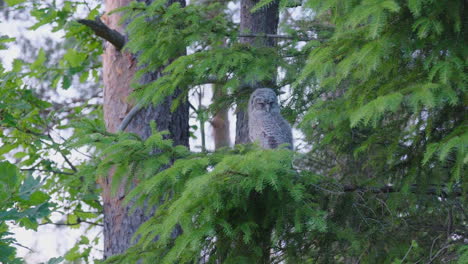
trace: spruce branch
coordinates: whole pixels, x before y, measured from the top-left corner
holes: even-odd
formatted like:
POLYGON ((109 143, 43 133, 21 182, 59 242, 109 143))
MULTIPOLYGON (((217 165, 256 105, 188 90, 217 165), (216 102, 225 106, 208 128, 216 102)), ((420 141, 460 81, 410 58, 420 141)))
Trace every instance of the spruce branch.
POLYGON ((97 16, 94 20, 81 19, 77 20, 77 22, 86 26, 93 30, 96 35, 106 40, 115 46, 116 49, 120 51, 123 47, 125 44, 125 38, 122 34, 117 31, 110 28, 97 16))

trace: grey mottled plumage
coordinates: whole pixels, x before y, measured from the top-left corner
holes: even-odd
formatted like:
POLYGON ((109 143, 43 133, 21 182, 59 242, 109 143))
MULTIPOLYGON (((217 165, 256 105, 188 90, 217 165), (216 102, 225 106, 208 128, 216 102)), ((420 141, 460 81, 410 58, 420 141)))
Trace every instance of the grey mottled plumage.
POLYGON ((281 115, 277 97, 274 91, 269 88, 259 88, 254 91, 250 97, 248 109, 249 127, 249 137, 252 142, 258 142, 263 148, 270 149, 276 148, 282 144, 288 143, 291 150, 293 146, 291 127, 285 119, 281 115))

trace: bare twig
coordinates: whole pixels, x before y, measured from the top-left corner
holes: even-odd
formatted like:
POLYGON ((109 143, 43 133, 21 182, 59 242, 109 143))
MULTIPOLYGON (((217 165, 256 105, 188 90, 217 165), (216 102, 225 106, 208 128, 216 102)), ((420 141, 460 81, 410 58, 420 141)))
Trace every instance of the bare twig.
POLYGON ((446 250, 447 250, 450 245, 451 244, 448 244, 446 245, 436 252, 436 254, 432 257, 430 259, 427 263, 428 264, 432 263, 435 259, 437 259, 442 252, 446 250))
POLYGON ((52 170, 47 170, 31 168, 27 168, 25 169, 19 169, 22 171, 32 171, 45 172, 49 172, 57 174, 69 175, 73 175, 76 173, 62 172, 64 171, 52 170))
POLYGON ((410 252, 413 246, 413 244, 412 242, 408 250, 405 255, 401 261, 401 263, 403 263, 405 259, 406 259, 410 252))
POLYGON ((441 235, 437 236, 433 241, 430 249, 430 255, 429 253, 430 259, 432 257, 433 247, 434 249, 435 243, 438 239, 439 239, 441 235))
POLYGON ((30 251, 30 252, 34 252, 32 249, 19 243, 13 242, 12 244, 26 249, 30 251))
POLYGON ((138 103, 138 104, 134 106, 131 110, 125 117, 122 121, 119 127, 118 126, 118 131, 120 132, 124 131, 133 118, 143 107, 143 103, 141 102, 138 103))
POLYGON ((239 37, 246 38, 270 38, 283 39, 287 39, 303 41, 309 41, 314 40, 323 41, 323 39, 316 38, 302 37, 298 37, 286 35, 270 34, 240 34, 239 37))
MULTIPOLYGON (((141 101, 135 105, 125 117, 122 121, 117 130, 121 132, 124 131, 129 124, 137 113, 143 108, 143 104, 141 101)), ((195 86, 196 85, 201 85, 211 83, 222 83, 223 81, 211 76, 196 84, 192 84, 195 86)), ((189 104, 190 107, 196 112, 197 112, 196 108, 192 106, 194 105, 189 104)))
POLYGON ((196 113, 199 111, 189 102, 188 103, 190 108, 196 113))
MULTIPOLYGON (((381 193, 387 193, 400 192, 401 190, 390 185, 385 185, 381 187, 365 187, 354 185, 345 185, 341 188, 343 192, 351 192, 358 191, 362 192, 381 193)), ((426 189, 425 193, 429 195, 436 195, 446 197, 450 194, 456 196, 462 196, 464 191, 460 188, 456 188, 450 191, 448 191, 441 186, 433 186, 426 189)), ((410 188, 410 192, 414 193, 418 192, 418 186, 414 184, 410 188)))
POLYGON ((50 134, 49 132, 46 136, 49 138, 52 143, 51 147, 55 148, 56 151, 60 154, 65 161, 70 167, 74 172, 78 172, 77 168, 73 165, 73 164, 68 158, 62 151, 60 148, 61 147, 54 147, 59 144, 57 143, 56 143, 50 134))
POLYGON ((85 220, 78 219, 76 223, 58 223, 48 222, 38 224, 40 225, 48 225, 65 226, 73 226, 77 225, 81 223, 86 223, 91 225, 102 226, 104 225, 96 222, 93 222, 85 220))
POLYGON ((122 34, 117 31, 110 28, 105 24, 101 20, 98 15, 94 20, 79 19, 77 22, 86 26, 93 30, 96 35, 106 40, 112 44, 114 45, 117 50, 121 50, 125 44, 125 38, 122 34))
MULTIPOLYGON (((372 187, 353 185, 339 185, 334 189, 329 189, 322 187, 319 182, 318 184, 310 184, 315 188, 334 195, 340 195, 351 192, 366 193, 372 193, 376 194, 383 193, 392 193, 401 192, 402 190, 393 186, 389 185, 385 185, 380 187, 372 187)), ((421 192, 429 195, 433 195, 443 197, 447 197, 451 196, 454 197, 458 197, 466 194, 463 189, 459 188, 455 188, 449 191, 443 185, 430 187, 424 190, 418 190, 418 185, 414 184, 410 186, 409 192, 413 193, 417 193, 421 192)), ((328 183, 326 182, 321 184, 323 185, 328 183)))
POLYGON ((77 168, 75 167, 64 153, 59 150, 58 151, 62 157, 63 157, 65 161, 70 167, 74 172, 78 172, 77 168))

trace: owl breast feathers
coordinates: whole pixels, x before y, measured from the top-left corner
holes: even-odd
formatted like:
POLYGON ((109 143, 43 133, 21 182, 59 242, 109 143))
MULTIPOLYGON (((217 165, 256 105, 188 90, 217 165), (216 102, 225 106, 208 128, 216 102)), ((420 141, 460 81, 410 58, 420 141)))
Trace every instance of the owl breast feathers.
POLYGON ((287 143, 289 148, 292 149, 293 144, 291 128, 287 121, 281 116, 277 97, 274 91, 269 88, 259 88, 254 91, 250 97, 248 109, 249 127, 249 136, 251 141, 259 143, 263 148, 270 149, 277 148, 279 145, 287 143))

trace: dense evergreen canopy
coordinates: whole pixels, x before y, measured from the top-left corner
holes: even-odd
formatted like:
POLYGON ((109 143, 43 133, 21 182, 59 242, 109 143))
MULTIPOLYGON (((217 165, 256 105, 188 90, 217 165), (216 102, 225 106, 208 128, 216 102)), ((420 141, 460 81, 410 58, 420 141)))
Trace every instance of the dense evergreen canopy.
MULTIPOLYGON (((36 89, 40 84, 67 89, 81 82, 99 81, 99 56, 102 52, 101 41, 88 27, 77 22, 75 12, 85 1, 66 1, 62 4, 45 4, 38 1, 5 0, 11 7, 28 10, 37 22, 31 31, 47 24, 64 31, 67 44, 58 62, 41 49, 34 60, 14 60, 11 68, 0 66, 0 263, 19 263, 8 223, 15 223, 27 229, 37 229, 38 224, 48 222, 51 212, 63 212, 72 226, 85 222, 102 224, 102 208, 98 181, 113 171, 112 191, 116 193, 123 183, 130 192, 124 200, 134 207, 157 208, 153 217, 138 229, 133 246, 126 253, 106 259, 110 263, 184 263, 468 263, 467 181, 465 176, 468 157, 466 74, 468 51, 466 28, 466 0, 279 0, 281 15, 278 35, 265 35, 240 32, 238 23, 228 11, 227 1, 193 1, 185 7, 177 3, 167 6, 166 1, 137 2, 113 12, 121 13, 129 36, 123 50, 136 55, 140 69, 136 75, 131 96, 139 107, 163 103, 165 97, 180 89, 192 91, 206 84, 215 84, 224 92, 206 109, 196 112, 203 122, 220 108, 244 106, 249 95, 246 84, 277 79, 273 87, 281 96, 282 115, 304 134, 304 148, 264 150, 253 144, 238 145, 213 151, 193 152, 182 146, 176 146, 152 123, 152 135, 146 139, 127 132, 110 133, 106 131, 101 108, 85 102, 69 106, 50 103, 36 89), (275 39, 277 45, 265 47, 242 42, 242 38, 275 39), (164 74, 154 82, 143 84, 138 80, 144 75, 161 69, 164 74), (87 160, 69 160, 75 151, 86 152, 87 160), (57 139, 53 131, 67 131, 72 135, 65 139, 57 139), (175 238, 173 230, 180 227, 184 232, 175 238)), ((98 243, 83 236, 63 259, 70 261, 81 258, 88 262, 96 261, 89 256, 90 249, 98 243)), ((276 0, 260 0, 251 12, 276 4, 276 0)), ((1 35, 0 48, 6 49, 14 39, 1 35)), ((175 110, 188 94, 183 92, 171 106, 175 110)), ((93 19, 100 12, 98 7, 88 9, 88 19, 93 19)))

